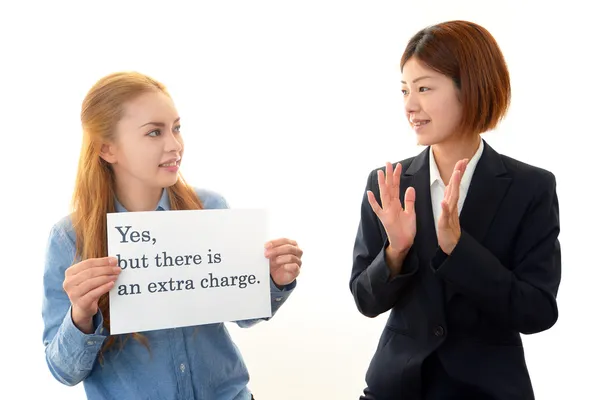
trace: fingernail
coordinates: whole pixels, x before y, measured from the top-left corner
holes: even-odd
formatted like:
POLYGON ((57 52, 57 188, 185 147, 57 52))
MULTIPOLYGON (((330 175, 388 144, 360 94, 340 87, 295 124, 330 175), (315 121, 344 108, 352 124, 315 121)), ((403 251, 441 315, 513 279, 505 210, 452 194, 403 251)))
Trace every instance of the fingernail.
POLYGON ((117 258, 113 257, 110 257, 109 260, 109 265, 116 265, 117 263, 117 258))
POLYGON ((268 242, 265 244, 265 248, 268 249, 272 247, 272 243, 271 242, 268 242))

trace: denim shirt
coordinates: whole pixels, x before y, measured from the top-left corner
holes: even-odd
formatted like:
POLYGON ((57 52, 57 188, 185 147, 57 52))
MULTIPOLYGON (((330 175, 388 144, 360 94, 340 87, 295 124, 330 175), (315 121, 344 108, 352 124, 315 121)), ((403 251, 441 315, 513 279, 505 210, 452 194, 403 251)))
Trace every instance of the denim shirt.
MULTIPOLYGON (((75 253, 75 237, 69 216, 65 217, 53 226, 48 240, 43 281, 44 292, 42 314, 44 324, 43 337, 47 364, 52 375, 63 384, 73 386, 83 382, 88 399, 157 399, 166 400, 185 399, 208 400, 247 400, 252 397, 248 388, 249 375, 241 355, 223 323, 143 332, 148 341, 149 349, 135 339, 129 338, 121 350, 118 341, 109 351, 105 352, 102 365, 98 360, 98 353, 107 336, 102 324, 103 318, 100 311, 93 318, 95 333, 85 334, 75 327, 71 317, 71 303, 63 288, 65 270, 73 264, 75 253)), ((228 208, 227 201, 217 193, 202 189, 195 189, 205 209, 219 209, 228 208)), ((273 315, 286 300, 296 285, 296 280, 281 290, 271 281, 271 305, 273 315)), ((167 192, 164 190, 156 211, 170 209, 167 192)), ((249 327, 267 318, 235 322, 241 327, 249 327)), ((118 212, 127 212, 117 200, 115 204, 118 212)))

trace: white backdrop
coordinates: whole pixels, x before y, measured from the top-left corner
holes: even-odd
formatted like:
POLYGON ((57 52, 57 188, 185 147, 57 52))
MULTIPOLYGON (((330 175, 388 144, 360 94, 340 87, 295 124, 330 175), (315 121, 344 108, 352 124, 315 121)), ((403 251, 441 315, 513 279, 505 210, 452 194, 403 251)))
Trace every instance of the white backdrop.
POLYGON ((588 52, 598 45, 590 9, 584 9, 582 0, 557 3, 525 1, 480 2, 476 1, 297 1, 207 2, 192 6, 178 2, 118 1, 96 3, 53 1, 1 3, 0 8, 0 120, 3 127, 1 185, 3 282, 0 340, 0 397, 13 392, 12 398, 80 399, 83 387, 66 388, 51 377, 44 360, 41 311, 42 273, 46 239, 51 225, 68 211, 81 138, 79 116, 81 101, 91 85, 103 75, 120 70, 140 70, 167 84, 182 117, 186 151, 182 170, 189 183, 221 192, 233 207, 266 207, 272 214, 272 236, 294 237, 306 252, 297 290, 273 320, 247 330, 228 325, 251 372, 251 387, 258 399, 357 399, 364 386, 364 375, 387 315, 370 320, 357 312, 348 285, 361 197, 369 171, 387 161, 396 161, 420 152, 403 116, 398 60, 409 37, 424 26, 450 19, 466 19, 482 24, 491 31, 504 51, 512 76, 514 99, 507 121, 485 137, 497 151, 553 171, 557 177, 562 224, 563 280, 559 295, 560 320, 550 331, 524 338, 527 360, 538 399, 597 399, 598 318, 597 189, 593 141, 597 135, 598 72, 588 52))

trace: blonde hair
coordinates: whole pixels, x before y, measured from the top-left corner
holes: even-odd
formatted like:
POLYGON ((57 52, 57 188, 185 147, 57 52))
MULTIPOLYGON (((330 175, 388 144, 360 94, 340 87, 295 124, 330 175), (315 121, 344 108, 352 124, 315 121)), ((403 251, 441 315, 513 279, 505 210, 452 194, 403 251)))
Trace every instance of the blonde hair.
MULTIPOLYGON (((83 137, 72 202, 72 221, 76 239, 76 259, 100 258, 108 256, 106 217, 107 213, 115 211, 114 199, 115 191, 114 174, 111 165, 100 157, 101 145, 113 141, 117 124, 123 116, 125 103, 143 94, 153 91, 159 91, 170 97, 164 85, 145 75, 135 72, 119 72, 103 77, 90 89, 82 103, 81 118, 83 137)), ((194 189, 185 183, 183 178, 180 174, 176 183, 167 189, 172 209, 203 209, 202 204, 194 189)), ((107 292, 99 300, 99 305, 103 318, 103 325, 110 333, 110 320, 109 297, 107 292)), ((130 336, 138 340, 148 347, 147 339, 138 333, 123 336, 122 346, 130 336)), ((117 339, 113 336, 109 336, 99 354, 101 361, 103 352, 110 348, 117 339)))

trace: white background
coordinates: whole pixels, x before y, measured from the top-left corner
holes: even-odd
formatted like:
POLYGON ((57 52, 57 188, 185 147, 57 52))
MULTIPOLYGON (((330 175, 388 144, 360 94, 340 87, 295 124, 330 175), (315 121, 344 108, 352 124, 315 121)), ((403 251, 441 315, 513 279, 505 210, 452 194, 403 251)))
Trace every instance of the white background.
POLYGON ((420 152, 403 116, 398 60, 409 37, 424 26, 450 19, 466 19, 482 24, 491 31, 504 51, 512 76, 514 99, 507 121, 485 137, 497 151, 553 171, 557 177, 562 222, 563 280, 559 294, 560 320, 550 331, 524 338, 528 365, 538 399, 599 399, 597 382, 598 366, 598 224, 596 150, 598 104, 597 21, 584 2, 512 1, 270 1, 181 3, 120 0, 99 2, 2 2, 0 9, 0 108, 2 128, 2 256, 0 397, 29 398, 82 399, 82 385, 70 389, 53 380, 45 364, 41 320, 42 272, 46 239, 51 225, 68 212, 81 136, 79 113, 84 95, 99 77, 118 70, 140 70, 166 83, 182 116, 186 147, 183 172, 190 183, 221 192, 233 207, 267 207, 272 213, 271 235, 295 238, 306 252, 297 290, 272 321, 244 330, 229 326, 251 372, 251 387, 258 399, 357 399, 364 385, 364 374, 387 316, 368 320, 355 309, 348 285, 361 198, 369 171, 388 160, 396 161, 420 152))

